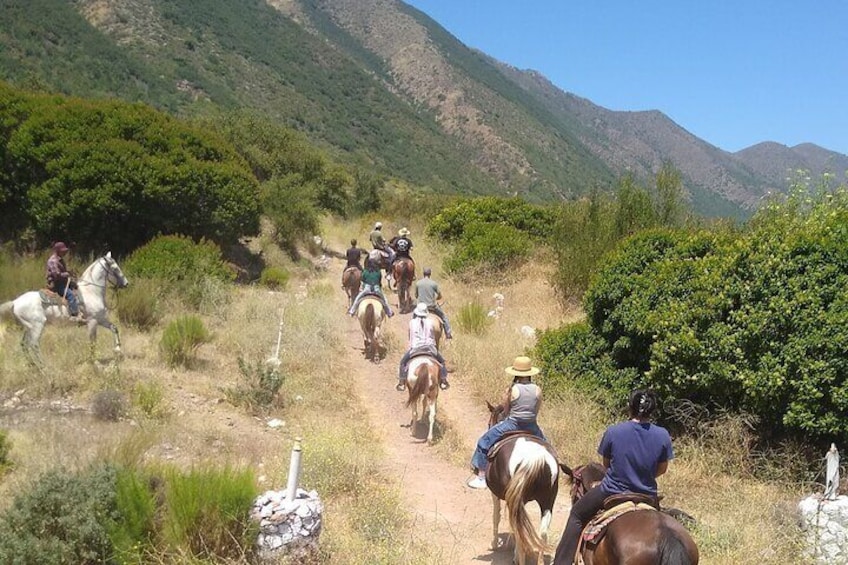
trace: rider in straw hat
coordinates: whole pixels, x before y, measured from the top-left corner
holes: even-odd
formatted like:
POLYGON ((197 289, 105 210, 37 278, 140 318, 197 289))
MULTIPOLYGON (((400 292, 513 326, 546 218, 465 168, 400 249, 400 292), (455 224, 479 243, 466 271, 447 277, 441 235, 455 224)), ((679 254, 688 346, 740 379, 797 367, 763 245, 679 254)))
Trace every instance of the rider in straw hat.
POLYGON ((408 349, 400 361, 399 374, 399 379, 396 389, 402 392, 406 387, 406 380, 409 361, 413 356, 424 354, 434 357, 440 364, 440 388, 445 391, 449 386, 447 379, 447 371, 444 357, 437 351, 432 323, 428 318, 427 304, 419 303, 414 310, 412 318, 409 323, 409 336, 408 349))
POLYGON ((487 457, 489 449, 506 433, 512 431, 524 431, 532 434, 544 440, 545 438, 537 423, 537 417, 542 401, 542 393, 540 387, 531 381, 531 377, 539 373, 540 369, 532 365, 531 358, 524 356, 514 358, 513 364, 505 369, 506 373, 513 376, 513 381, 506 392, 502 405, 509 407, 507 418, 493 426, 479 439, 472 460, 472 466, 476 471, 476 476, 468 482, 468 486, 477 489, 486 489, 485 473, 488 463, 487 457))

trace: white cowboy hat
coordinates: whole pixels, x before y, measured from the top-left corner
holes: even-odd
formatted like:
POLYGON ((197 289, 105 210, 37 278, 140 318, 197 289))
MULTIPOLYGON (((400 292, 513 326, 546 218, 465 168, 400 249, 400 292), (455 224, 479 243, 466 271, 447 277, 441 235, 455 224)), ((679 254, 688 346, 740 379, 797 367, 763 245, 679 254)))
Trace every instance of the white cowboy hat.
POLYGON ((420 317, 427 317, 428 313, 428 306, 424 303, 418 303, 415 308, 414 313, 413 311, 413 316, 420 317))
POLYGON ((398 235, 401 236, 401 237, 410 235, 410 232, 405 226, 398 231, 398 235))
POLYGON ((538 367, 532 366, 531 358, 524 356, 520 356, 515 358, 512 366, 505 368, 505 373, 515 376, 532 376, 537 374, 541 371, 538 367))
POLYGON ((374 225, 374 229, 381 229, 382 227, 382 223, 378 221, 374 225))

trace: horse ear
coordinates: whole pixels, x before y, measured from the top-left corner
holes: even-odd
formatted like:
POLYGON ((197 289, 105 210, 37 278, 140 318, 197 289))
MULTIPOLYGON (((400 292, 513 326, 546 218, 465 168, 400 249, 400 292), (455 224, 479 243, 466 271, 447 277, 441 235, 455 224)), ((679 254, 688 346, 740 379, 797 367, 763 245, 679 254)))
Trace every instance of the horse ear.
POLYGON ((112 258, 111 255, 111 251, 108 251, 105 256, 110 259, 112 258))
POLYGON ((486 404, 490 413, 494 413, 496 411, 497 407, 493 405, 488 401, 486 401, 486 404))

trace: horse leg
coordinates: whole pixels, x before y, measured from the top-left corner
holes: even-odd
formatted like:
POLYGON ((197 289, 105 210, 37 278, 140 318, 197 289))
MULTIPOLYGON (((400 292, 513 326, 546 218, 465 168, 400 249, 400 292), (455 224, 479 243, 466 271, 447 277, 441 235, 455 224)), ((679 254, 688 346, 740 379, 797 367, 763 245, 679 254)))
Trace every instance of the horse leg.
POLYGON ((493 526, 492 549, 497 550, 499 546, 499 538, 498 531, 500 518, 501 502, 499 498, 492 493, 493 512, 492 515, 493 526))
POLYGON ((113 335, 114 347, 114 353, 121 354, 121 342, 118 327, 107 319, 103 318, 104 319, 97 319, 97 323, 89 325, 89 335, 92 346, 92 352, 95 343, 97 326, 99 325, 111 331, 113 335))
POLYGON ((430 402, 429 411, 429 431, 427 439, 428 444, 432 445, 433 441, 433 436, 434 426, 436 414, 436 401, 434 400, 430 402))
MULTIPOLYGON (((541 517, 540 528, 540 535, 543 545, 547 546, 548 540, 548 532, 552 518, 552 508, 542 508, 540 504, 541 517)), ((537 563, 543 563, 544 555, 544 551, 540 550, 537 559, 537 563)))

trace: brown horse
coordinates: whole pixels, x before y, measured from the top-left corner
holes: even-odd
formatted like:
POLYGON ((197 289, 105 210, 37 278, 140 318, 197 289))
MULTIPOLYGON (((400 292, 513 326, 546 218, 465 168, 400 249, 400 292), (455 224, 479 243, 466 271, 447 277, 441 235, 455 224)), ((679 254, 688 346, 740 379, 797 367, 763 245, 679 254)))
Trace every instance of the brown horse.
MULTIPOLYGON (((583 545, 581 553, 584 565, 697 565, 699 561, 699 554, 697 546, 689 533, 680 522, 664 511, 646 509, 630 511, 620 516, 610 523, 600 540, 595 545, 583 545)), ((596 462, 574 469, 573 473, 568 473, 572 478, 572 503, 576 502, 588 490, 599 484, 605 473, 604 467, 596 462)), ((571 565, 571 561, 565 556, 558 556, 552 565, 571 565)))
POLYGON ((359 292, 361 281, 361 271, 356 267, 349 267, 344 270, 342 277, 342 286, 346 293, 349 299, 348 307, 352 306, 355 298, 359 292))
POLYGON ((386 316, 382 305, 378 298, 366 297, 360 303, 357 311, 357 315, 364 338, 364 350, 366 358, 376 362, 380 361, 383 350, 381 334, 381 325, 386 316))
POLYGON ((398 302, 400 313, 406 313, 411 312, 414 306, 410 291, 415 278, 415 266, 414 262, 411 258, 401 257, 396 260, 392 267, 392 274, 393 280, 398 296, 398 302))
MULTIPOLYGON (((570 475, 572 470, 558 462, 556 454, 548 443, 530 434, 510 433, 492 447, 486 474, 487 485, 492 494, 493 508, 493 534, 492 549, 498 549, 498 527, 500 520, 500 499, 506 502, 510 526, 515 538, 514 563, 525 565, 526 554, 532 552, 537 554, 537 563, 543 563, 544 552, 552 550, 547 541, 547 534, 552 518, 552 512, 558 491, 559 469, 570 475), (534 500, 540 507, 541 521, 538 533, 533 528, 524 505, 534 500)), ((486 402, 490 412, 489 426, 495 425, 506 413, 504 405, 494 406, 486 402)))
POLYGON ((433 328, 433 333, 437 351, 440 350, 440 344, 443 333, 443 324, 440 317, 435 314, 429 312, 428 318, 432 324, 433 328))
POLYGON ((441 366, 436 359, 428 355, 411 358, 408 366, 406 384, 408 392, 408 398, 406 404, 406 408, 412 408, 412 419, 409 425, 414 436, 416 422, 424 422, 425 414, 429 413, 429 429, 427 437, 427 443, 432 445, 437 403, 439 392, 439 371, 441 366), (421 403, 420 421, 418 409, 419 399, 421 403))

